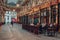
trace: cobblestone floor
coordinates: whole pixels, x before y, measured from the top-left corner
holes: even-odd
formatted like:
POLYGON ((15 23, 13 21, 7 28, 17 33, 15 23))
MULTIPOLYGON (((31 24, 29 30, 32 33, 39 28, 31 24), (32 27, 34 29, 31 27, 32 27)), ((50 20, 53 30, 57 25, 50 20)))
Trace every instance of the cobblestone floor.
POLYGON ((27 31, 22 29, 22 25, 20 24, 14 24, 13 27, 9 24, 6 24, 2 26, 2 29, 0 33, 0 40, 60 40, 60 37, 51 37, 40 35, 36 35, 27 31))

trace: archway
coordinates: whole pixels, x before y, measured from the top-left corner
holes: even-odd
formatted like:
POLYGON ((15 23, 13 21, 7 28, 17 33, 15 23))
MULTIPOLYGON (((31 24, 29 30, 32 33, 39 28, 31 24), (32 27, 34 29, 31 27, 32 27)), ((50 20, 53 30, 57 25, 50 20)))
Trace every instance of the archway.
POLYGON ((12 19, 16 20, 13 22, 16 22, 17 18, 17 12, 13 11, 6 11, 4 20, 6 24, 9 23, 11 23, 12 19))

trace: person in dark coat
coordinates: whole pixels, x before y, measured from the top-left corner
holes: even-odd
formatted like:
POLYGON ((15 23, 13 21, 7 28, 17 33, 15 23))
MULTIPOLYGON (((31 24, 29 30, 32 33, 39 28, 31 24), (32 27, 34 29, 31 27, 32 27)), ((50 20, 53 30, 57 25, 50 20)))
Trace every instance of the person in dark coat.
POLYGON ((56 36, 58 36, 59 26, 57 23, 56 28, 56 36))
POLYGON ((47 30, 47 34, 48 36, 52 35, 51 30, 53 26, 53 23, 50 23, 48 29, 47 30))
POLYGON ((13 21, 11 21, 11 24, 13 28, 13 21))
POLYGON ((60 31, 59 30, 59 25, 57 25, 56 28, 56 32, 60 31))
POLYGON ((42 25, 40 23, 39 29, 39 33, 43 34, 42 33, 42 25))

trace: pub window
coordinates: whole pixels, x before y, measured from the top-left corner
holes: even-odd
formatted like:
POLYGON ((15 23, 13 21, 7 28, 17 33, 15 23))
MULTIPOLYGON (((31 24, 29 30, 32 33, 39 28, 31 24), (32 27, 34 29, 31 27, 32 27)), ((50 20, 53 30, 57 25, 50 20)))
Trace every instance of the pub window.
MULTIPOLYGON (((46 10, 46 16, 49 16, 49 10, 46 10)), ((51 13, 50 12, 50 14, 51 14, 51 13)))
POLYGON ((44 14, 42 12, 40 18, 41 23, 43 23, 44 19, 43 16, 44 18, 44 14))
POLYGON ((41 15, 40 19, 40 23, 43 23, 44 21, 44 19, 41 15))
POLYGON ((24 16, 24 22, 26 25, 26 16, 24 16))
POLYGON ((25 23, 28 24, 28 16, 25 16, 25 23))
POLYGON ((57 6, 59 7, 58 14, 59 16, 58 17, 59 21, 58 21, 60 25, 60 4, 57 6))
POLYGON ((53 23, 56 23, 56 6, 52 6, 51 8, 52 14, 52 18, 53 20, 52 19, 53 23))
POLYGON ((48 11, 49 11, 50 23, 52 22, 52 18, 51 7, 50 7, 48 11))
POLYGON ((47 8, 46 13, 46 18, 47 16, 46 22, 49 23, 49 10, 47 8))
POLYGON ((53 23, 57 22, 56 21, 56 15, 53 15, 53 23))
POLYGON ((43 16, 43 13, 41 13, 41 16, 43 16))
POLYGON ((44 16, 46 16, 46 10, 44 13, 44 16))

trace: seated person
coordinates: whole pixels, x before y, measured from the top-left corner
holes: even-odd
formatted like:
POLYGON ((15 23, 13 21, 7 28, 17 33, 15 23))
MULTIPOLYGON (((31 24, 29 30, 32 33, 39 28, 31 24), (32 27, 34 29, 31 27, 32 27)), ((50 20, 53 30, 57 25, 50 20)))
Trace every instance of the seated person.
POLYGON ((32 23, 29 25, 34 26, 34 24, 32 23))

